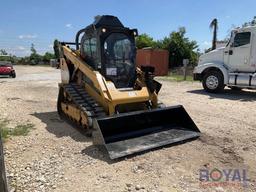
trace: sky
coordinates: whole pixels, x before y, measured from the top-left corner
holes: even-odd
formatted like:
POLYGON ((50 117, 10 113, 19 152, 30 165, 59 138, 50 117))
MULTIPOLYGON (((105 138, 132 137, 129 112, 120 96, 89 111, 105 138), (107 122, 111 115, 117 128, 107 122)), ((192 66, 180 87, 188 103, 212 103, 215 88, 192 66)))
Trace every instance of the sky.
POLYGON ((30 51, 31 43, 34 43, 36 49, 41 55, 47 51, 52 52, 53 39, 57 39, 61 41, 74 41, 75 35, 78 30, 92 23, 96 15, 116 15, 126 27, 138 29, 139 34, 146 33, 153 37, 156 41, 166 36, 171 32, 183 26, 186 27, 186 36, 192 40, 196 40, 201 50, 211 47, 212 32, 208 26, 213 18, 217 18, 219 22, 218 39, 221 40, 229 36, 230 30, 235 26, 241 26, 242 23, 250 21, 256 15, 255 10, 256 4, 255 0, 194 0, 125 0, 50 0, 0 0, 0 49, 5 49, 8 53, 20 56, 30 55, 30 51))

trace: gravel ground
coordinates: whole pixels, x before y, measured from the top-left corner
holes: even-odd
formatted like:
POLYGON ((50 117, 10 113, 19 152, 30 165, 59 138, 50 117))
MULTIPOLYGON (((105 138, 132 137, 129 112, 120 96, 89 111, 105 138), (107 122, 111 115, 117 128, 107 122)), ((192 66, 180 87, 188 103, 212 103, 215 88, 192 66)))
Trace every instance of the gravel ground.
POLYGON ((16 66, 17 79, 0 78, 0 98, 1 102, 0 117, 10 119, 12 125, 29 122, 35 124, 35 129, 30 132, 28 136, 21 136, 10 138, 5 144, 5 157, 8 179, 12 190, 29 192, 38 191, 54 191, 59 192, 80 191, 104 191, 109 192, 130 191, 149 192, 190 191, 256 191, 256 136, 256 124, 255 120, 256 92, 250 91, 232 91, 227 88, 223 94, 214 95, 205 93, 198 82, 185 82, 181 83, 162 81, 163 87, 160 93, 160 99, 167 105, 182 104, 203 133, 202 136, 196 140, 179 145, 163 148, 127 158, 113 161, 108 158, 102 150, 92 146, 91 139, 86 137, 66 123, 59 119, 56 109, 56 100, 58 92, 59 70, 47 67, 16 66), (218 182, 208 182, 209 186, 201 185, 205 183, 199 181, 199 169, 206 169, 213 170, 214 168, 221 169, 245 169, 249 179, 247 186, 235 185, 240 182, 230 182, 225 186, 218 182), (211 184, 218 184, 217 187, 211 184))

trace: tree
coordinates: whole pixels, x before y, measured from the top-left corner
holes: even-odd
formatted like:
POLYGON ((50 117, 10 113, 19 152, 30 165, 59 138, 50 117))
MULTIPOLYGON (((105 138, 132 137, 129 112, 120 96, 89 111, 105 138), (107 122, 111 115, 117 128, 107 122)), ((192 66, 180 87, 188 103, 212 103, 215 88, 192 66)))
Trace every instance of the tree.
POLYGON ((43 57, 43 61, 46 62, 50 62, 50 59, 55 59, 56 58, 54 54, 49 52, 46 52, 43 57))
POLYGON ((42 56, 38 54, 37 53, 37 52, 33 43, 32 42, 31 47, 30 51, 31 49, 31 54, 29 58, 30 64, 35 65, 39 63, 41 60, 42 62, 42 56))
POLYGON ((213 31, 212 47, 212 50, 216 49, 217 40, 217 36, 218 22, 216 18, 215 18, 211 21, 210 26, 210 27, 213 31))
POLYGON ((255 17, 251 20, 253 21, 243 23, 242 26, 243 27, 251 26, 255 26, 256 24, 256 16, 253 16, 255 17))
POLYGON ((31 49, 30 49, 32 54, 37 54, 37 52, 33 43, 31 45, 31 49))
POLYGON ((152 37, 151 38, 148 34, 144 33, 145 34, 142 34, 137 37, 136 38, 136 46, 139 50, 140 49, 147 47, 154 47, 155 45, 155 43, 152 37))
POLYGON ((8 55, 8 54, 5 49, 0 49, 0 55, 8 55))
POLYGON ((197 61, 197 52, 194 51, 198 46, 196 41, 192 41, 188 39, 190 38, 185 37, 186 31, 185 27, 181 27, 176 31, 171 32, 169 36, 164 38, 164 39, 157 42, 156 44, 158 48, 160 48, 165 49, 169 51, 169 65, 172 66, 178 66, 183 64, 183 59, 189 59, 191 64, 195 64, 197 61))
POLYGON ((183 64, 183 59, 189 59, 191 64, 197 64, 198 54, 195 50, 198 46, 196 41, 192 41, 185 37, 186 31, 185 27, 181 27, 176 31, 171 32, 169 36, 163 38, 162 40, 154 41, 153 38, 146 34, 139 35, 136 39, 136 44, 137 48, 151 47, 154 48, 164 49, 169 51, 169 65, 172 66, 178 66, 183 64))
POLYGON ((256 17, 255 15, 252 21, 251 20, 251 25, 254 25, 252 26, 256 25, 256 17))
POLYGON ((0 49, 0 53, 1 57, 0 56, 0 61, 8 61, 12 63, 18 62, 17 61, 17 57, 15 55, 9 54, 7 53, 5 49, 0 49))

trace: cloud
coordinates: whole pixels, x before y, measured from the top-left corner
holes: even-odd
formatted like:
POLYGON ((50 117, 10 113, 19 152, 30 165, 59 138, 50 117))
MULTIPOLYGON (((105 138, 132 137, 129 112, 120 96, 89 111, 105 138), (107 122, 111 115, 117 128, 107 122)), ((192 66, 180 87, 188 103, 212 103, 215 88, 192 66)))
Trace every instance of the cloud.
POLYGON ((69 23, 64 26, 68 28, 73 28, 72 24, 69 23))
POLYGON ((30 35, 32 34, 27 34, 25 35, 19 35, 18 38, 21 39, 34 39, 38 37, 36 34, 30 35))
POLYGON ((205 46, 207 46, 211 45, 211 42, 207 41, 204 41, 203 44, 205 46))
POLYGON ((26 50, 26 48, 22 46, 17 46, 17 50, 24 51, 22 50, 26 50))
POLYGON ((226 15, 225 17, 226 19, 230 19, 232 17, 230 15, 226 15))
POLYGON ((14 47, 6 48, 6 50, 9 54, 19 56, 26 56, 30 54, 30 49, 27 48, 23 46, 16 46, 14 47))
POLYGON ((203 50, 210 48, 212 44, 211 41, 204 41, 200 43, 200 49, 203 50))

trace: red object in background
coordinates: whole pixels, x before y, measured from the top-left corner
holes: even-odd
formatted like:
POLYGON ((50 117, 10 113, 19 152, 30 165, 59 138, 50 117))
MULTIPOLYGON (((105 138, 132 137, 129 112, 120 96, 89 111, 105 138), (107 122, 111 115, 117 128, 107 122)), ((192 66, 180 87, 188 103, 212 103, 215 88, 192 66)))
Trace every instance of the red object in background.
POLYGON ((13 70, 14 69, 10 66, 0 66, 0 74, 4 75, 7 74, 7 75, 11 74, 11 73, 13 70))
POLYGON ((0 75, 5 75, 5 76, 9 75, 7 76, 14 78, 16 77, 16 75, 15 71, 11 63, 7 61, 0 61, 0 75))
POLYGON ((155 75, 157 76, 161 76, 168 75, 169 59, 169 53, 167 50, 155 49, 139 49, 138 51, 137 49, 136 62, 137 66, 153 66, 155 69, 155 75))

